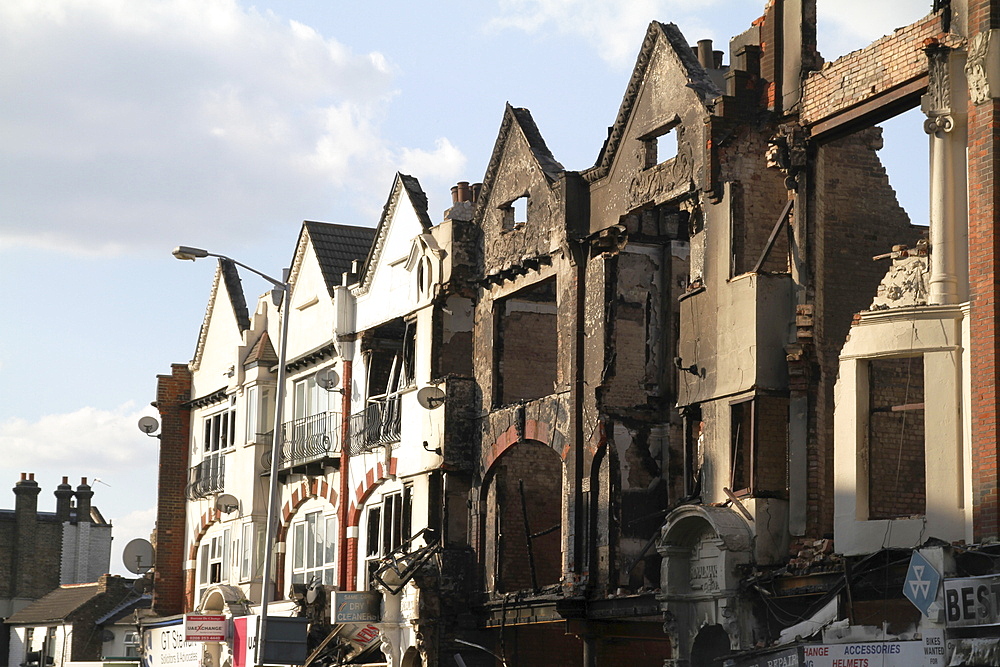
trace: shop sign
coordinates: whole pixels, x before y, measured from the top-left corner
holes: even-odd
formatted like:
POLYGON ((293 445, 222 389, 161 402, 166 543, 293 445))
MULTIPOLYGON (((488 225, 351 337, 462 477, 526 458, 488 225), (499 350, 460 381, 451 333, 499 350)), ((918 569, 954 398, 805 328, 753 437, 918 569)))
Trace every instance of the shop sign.
POLYGON ((333 624, 352 623, 368 623, 380 621, 381 593, 366 591, 357 592, 333 591, 333 624))
POLYGON ((802 657, 802 647, 797 646, 781 650, 735 659, 726 660, 723 667, 800 667, 805 664, 802 657))
POLYGON ((204 644, 185 641, 184 630, 182 622, 179 618, 174 624, 157 627, 146 627, 143 631, 143 638, 145 650, 143 660, 143 667, 201 667, 204 644))
POLYGON ((226 630, 227 620, 224 615, 185 614, 184 621, 184 637, 187 642, 221 642, 226 641, 226 630))
POLYGON ((939 660, 936 653, 927 653, 927 647, 935 651, 939 648, 943 649, 943 635, 937 634, 918 641, 869 642, 838 644, 808 645, 803 647, 803 667, 944 667, 943 650, 939 660), (934 641, 940 642, 935 646, 934 641))
POLYGON ((251 615, 250 616, 234 617, 233 622, 233 667, 251 667, 256 664, 256 654, 260 615, 251 615))
POLYGON ((1000 624, 1000 575, 987 575, 976 577, 946 579, 944 583, 946 623, 947 627, 987 626, 1000 624))

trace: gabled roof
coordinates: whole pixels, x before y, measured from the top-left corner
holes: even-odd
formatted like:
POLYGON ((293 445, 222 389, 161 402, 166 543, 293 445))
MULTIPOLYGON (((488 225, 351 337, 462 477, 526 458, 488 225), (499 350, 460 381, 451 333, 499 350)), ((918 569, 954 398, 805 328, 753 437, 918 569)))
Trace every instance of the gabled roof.
POLYGON ((268 332, 265 330, 261 335, 248 353, 243 363, 247 365, 255 362, 263 366, 269 366, 277 363, 278 357, 270 340, 268 332))
POLYGON ((550 183, 555 182, 566 170, 554 157, 548 148, 528 109, 524 108, 516 108, 507 103, 502 121, 478 199, 478 206, 483 206, 496 179, 498 170, 504 155, 505 149, 512 132, 519 131, 524 137, 536 161, 550 183))
POLYGON ((306 246, 311 243, 318 261, 329 295, 333 296, 335 288, 341 284, 343 273, 350 273, 354 260, 361 260, 368 255, 376 229, 368 227, 310 221, 304 221, 296 249, 289 281, 294 283, 300 270, 306 246))
POLYGON ((39 624, 65 620, 73 612, 102 594, 99 583, 82 584, 61 586, 17 612, 7 619, 7 624, 39 624))
POLYGON ((219 296, 219 286, 225 286, 225 294, 233 311, 240 334, 250 328, 249 315, 240 277, 236 266, 232 261, 224 258, 219 258, 214 280, 205 315, 200 329, 198 341, 194 357, 191 364, 192 370, 197 370, 200 364, 208 333, 208 325, 219 296))
POLYGON ((706 105, 723 94, 711 79, 707 72, 698 61, 680 30, 675 24, 652 21, 649 26, 614 124, 609 129, 609 134, 594 165, 583 174, 586 179, 592 182, 607 175, 617 153, 645 80, 647 71, 657 44, 662 40, 666 43, 686 72, 688 82, 685 86, 695 92, 702 104, 706 105))
POLYGON ((432 224, 427 209, 428 204, 426 195, 415 177, 397 172, 393 185, 376 229, 375 238, 368 255, 360 272, 360 276, 358 292, 364 294, 370 287, 374 272, 382 253, 388 233, 390 222, 399 204, 401 196, 405 194, 413 209, 424 231, 431 230, 432 224))

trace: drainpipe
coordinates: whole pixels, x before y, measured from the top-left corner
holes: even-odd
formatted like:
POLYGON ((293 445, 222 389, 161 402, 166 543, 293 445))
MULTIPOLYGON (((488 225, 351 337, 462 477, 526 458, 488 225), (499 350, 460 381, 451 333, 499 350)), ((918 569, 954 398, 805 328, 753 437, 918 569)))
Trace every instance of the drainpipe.
POLYGON ((342 384, 342 400, 341 441, 342 445, 339 505, 340 523, 341 529, 339 533, 339 566, 338 581, 345 590, 354 590, 354 577, 350 575, 349 560, 349 552, 351 539, 353 539, 355 550, 357 541, 357 527, 354 527, 354 535, 349 539, 348 532, 350 508, 349 495, 350 437, 350 415, 351 409, 352 361, 345 358, 342 362, 343 377, 342 384))

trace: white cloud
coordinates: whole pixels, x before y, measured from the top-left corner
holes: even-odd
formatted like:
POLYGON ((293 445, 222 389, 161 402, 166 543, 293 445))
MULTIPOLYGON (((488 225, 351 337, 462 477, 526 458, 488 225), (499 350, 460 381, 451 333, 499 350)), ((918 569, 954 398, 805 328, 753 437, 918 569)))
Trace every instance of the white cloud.
POLYGON ((931 8, 931 3, 926 0, 885 0, 873 3, 867 0, 817 0, 819 46, 824 58, 831 61, 854 50, 861 48, 880 37, 891 33, 896 28, 907 25, 927 15, 931 8))
POLYGON ((706 20, 713 13, 712 6, 732 10, 734 5, 738 5, 741 13, 758 11, 763 12, 764 3, 760 0, 705 0, 694 5, 687 0, 500 0, 500 14, 491 20, 487 27, 492 30, 517 29, 531 34, 549 31, 579 36, 591 44, 605 61, 620 68, 633 65, 642 37, 652 19, 676 23, 690 40, 695 41, 706 38, 725 41, 730 37, 717 21, 706 20))
POLYGON ((26 245, 86 253, 113 252, 136 246, 164 247, 183 237, 207 245, 238 232, 245 239, 263 234, 269 228, 310 217, 321 219, 335 196, 357 207, 371 206, 364 198, 374 184, 380 200, 405 149, 386 144, 378 125, 393 97, 393 67, 380 52, 358 54, 302 23, 285 21, 270 12, 243 9, 233 0, 5 0, 0 5, 0 58, 9 65, 0 81, 0 96, 9 102, 0 107, 0 195, 6 212, 0 221, 0 246, 26 245))
POLYGON ((414 174, 443 181, 455 180, 463 171, 466 163, 466 157, 446 138, 440 138, 435 141, 435 148, 431 151, 419 149, 404 149, 400 156, 400 171, 409 174, 414 174))
MULTIPOLYGON (((155 410, 129 402, 109 411, 87 407, 69 413, 47 415, 33 421, 13 417, 0 423, 0 484, 7 483, 12 487, 22 473, 33 473, 41 489, 38 504, 39 511, 47 512, 55 510, 53 492, 64 475, 74 488, 86 477, 94 493, 93 503, 113 525, 112 572, 123 573, 120 552, 127 542, 137 537, 148 539, 155 522, 156 480, 159 440, 142 435, 136 425, 140 416, 155 415, 155 410)), ((7 506, 13 499, 12 493, 0 506, 7 506)))

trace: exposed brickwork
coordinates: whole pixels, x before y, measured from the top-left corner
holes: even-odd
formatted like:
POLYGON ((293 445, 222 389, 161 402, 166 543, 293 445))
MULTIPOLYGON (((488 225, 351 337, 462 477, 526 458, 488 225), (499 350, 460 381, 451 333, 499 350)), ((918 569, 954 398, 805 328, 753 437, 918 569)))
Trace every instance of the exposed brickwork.
POLYGON ((0 591, 0 598, 38 599, 60 585, 60 568, 63 540, 63 527, 56 515, 48 512, 39 513, 37 500, 40 489, 32 474, 30 479, 25 479, 17 482, 14 488, 15 512, 0 517, 0 591))
POLYGON ((557 529, 531 540, 531 555, 529 559, 528 536, 525 532, 525 511, 530 535, 561 525, 562 462, 549 447, 537 442, 522 442, 506 451, 493 467, 489 484, 486 520, 487 528, 487 578, 492 580, 492 589, 500 593, 533 589, 531 567, 533 561, 537 586, 559 583, 561 576, 561 531, 557 529), (523 507, 520 489, 522 482, 525 496, 523 507))
MULTIPOLYGON (((978 106, 970 106, 968 163, 969 185, 969 244, 971 316, 972 431, 972 468, 974 538, 978 541, 1000 535, 1000 499, 998 495, 998 454, 997 417, 1000 412, 1000 395, 997 391, 998 367, 1000 360, 1000 344, 995 327, 1000 315, 997 280, 997 262, 1000 257, 1000 236, 996 232, 996 221, 1000 212, 1000 193, 995 178, 1000 168, 1000 152, 995 130, 1000 124, 1000 101, 993 100, 978 106)), ((997 3, 976 3, 976 10, 970 13, 970 22, 984 27, 993 23, 997 3)))
POLYGON ((924 430, 924 409, 891 411, 892 407, 913 405, 924 401, 923 357, 908 358, 869 360, 869 429, 868 454, 869 519, 886 519, 924 515, 926 510, 926 490, 924 430))
POLYGON ((942 17, 939 13, 926 17, 874 42, 869 46, 844 56, 816 71, 809 74, 804 84, 804 93, 800 118, 805 125, 814 124, 926 74, 928 68, 927 59, 923 51, 926 39, 943 37, 942 17))
POLYGON ((907 214, 899 205, 877 153, 882 146, 881 129, 871 128, 820 146, 814 161, 813 187, 809 202, 813 212, 809 235, 814 241, 815 265, 812 294, 815 307, 811 316, 818 374, 812 377, 814 408, 811 419, 808 459, 808 502, 807 535, 821 536, 833 531, 833 389, 839 370, 839 355, 855 313, 867 309, 887 268, 886 264, 872 261, 872 257, 890 250, 894 244, 914 245, 921 231, 910 225, 907 214))
POLYGON ((194 585, 193 570, 185 577, 185 553, 184 549, 186 500, 185 492, 189 462, 190 412, 183 404, 190 399, 191 375, 186 364, 172 364, 171 375, 160 375, 157 379, 157 402, 161 423, 158 471, 158 492, 157 517, 153 537, 157 566, 154 571, 153 607, 156 614, 166 616, 192 610, 194 585))

